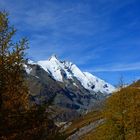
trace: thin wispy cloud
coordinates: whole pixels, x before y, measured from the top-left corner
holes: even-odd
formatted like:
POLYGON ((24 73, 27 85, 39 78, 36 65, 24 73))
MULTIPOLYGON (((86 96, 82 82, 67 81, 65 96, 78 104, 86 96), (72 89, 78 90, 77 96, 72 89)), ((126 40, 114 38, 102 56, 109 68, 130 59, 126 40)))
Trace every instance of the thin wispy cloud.
POLYGON ((116 64, 105 66, 100 67, 96 68, 95 67, 91 69, 88 69, 88 71, 95 72, 117 72, 121 71, 119 72, 127 71, 131 71, 140 70, 140 62, 136 63, 128 64, 116 64))
MULTIPOLYGON (((137 0, 81 0, 73 0, 69 1, 63 0, 62 1, 56 0, 35 0, 31 1, 25 0, 0 0, 0 9, 6 9, 10 14, 10 19, 11 23, 15 25, 18 30, 19 36, 26 36, 29 38, 30 48, 28 51, 28 57, 32 58, 36 61, 42 59, 47 59, 51 55, 55 53, 61 59, 65 59, 77 64, 81 68, 85 70, 87 69, 91 71, 101 72, 105 71, 118 72, 132 71, 139 70, 139 65, 140 55, 137 53, 140 52, 140 19, 139 15, 140 9, 139 10, 140 2, 137 0)), ((112 78, 108 76, 108 81, 112 78)), ((106 78, 104 74, 102 78, 106 78)))

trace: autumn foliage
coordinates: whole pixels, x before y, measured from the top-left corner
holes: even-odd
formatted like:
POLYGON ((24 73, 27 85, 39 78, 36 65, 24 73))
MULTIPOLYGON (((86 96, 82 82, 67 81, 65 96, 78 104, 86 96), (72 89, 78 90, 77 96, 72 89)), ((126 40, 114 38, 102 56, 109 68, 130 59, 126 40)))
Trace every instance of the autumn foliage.
POLYGON ((130 86, 126 88, 123 88, 119 91, 115 93, 107 99, 105 106, 103 110, 104 122, 104 124, 98 127, 94 133, 93 138, 91 139, 96 140, 139 140, 140 138, 140 88, 138 87, 134 87, 130 86))
POLYGON ((10 25, 7 13, 5 12, 0 12, 0 140, 36 140, 41 139, 39 140, 53 139, 56 134, 56 130, 57 130, 53 122, 54 121, 49 120, 45 111, 46 111, 46 106, 39 106, 30 104, 28 88, 24 77, 24 65, 26 61, 25 56, 25 51, 28 47, 28 43, 26 39, 22 39, 19 41, 14 43, 13 38, 16 32, 15 27, 11 26, 10 25))

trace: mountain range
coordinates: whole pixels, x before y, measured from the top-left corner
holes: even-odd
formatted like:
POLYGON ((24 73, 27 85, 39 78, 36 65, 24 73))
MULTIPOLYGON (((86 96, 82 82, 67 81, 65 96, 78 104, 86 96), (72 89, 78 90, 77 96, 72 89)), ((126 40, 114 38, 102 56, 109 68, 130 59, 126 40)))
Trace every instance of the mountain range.
POLYGON ((51 116, 54 120, 59 121, 66 121, 71 120, 77 117, 82 114, 94 109, 94 110, 100 107, 105 98, 109 96, 114 90, 115 92, 115 87, 101 79, 95 76, 88 72, 83 72, 74 64, 72 62, 64 61, 59 60, 56 55, 52 55, 48 60, 38 61, 39 62, 34 62, 30 60, 28 62, 25 66, 26 74, 26 79, 27 79, 30 91, 30 97, 31 101, 37 104, 48 104, 47 111, 51 112, 51 116))

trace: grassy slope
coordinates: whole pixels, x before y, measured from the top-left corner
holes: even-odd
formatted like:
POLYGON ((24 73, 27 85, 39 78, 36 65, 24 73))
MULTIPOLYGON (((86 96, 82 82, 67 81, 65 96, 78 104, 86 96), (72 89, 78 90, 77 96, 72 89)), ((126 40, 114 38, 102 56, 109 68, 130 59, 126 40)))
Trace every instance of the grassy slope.
MULTIPOLYGON (((88 133, 79 139, 82 140, 96 140, 96 138, 94 136, 96 135, 97 137, 97 132, 94 130, 92 130, 92 131, 88 133)), ((97 129, 99 130, 100 129, 102 128, 99 128, 103 126, 99 126, 97 129)))
POLYGON ((81 117, 78 119, 73 121, 71 125, 67 128, 65 133, 67 134, 65 135, 69 135, 68 136, 72 134, 78 130, 78 129, 83 127, 93 122, 102 118, 101 113, 102 112, 96 111, 92 112, 91 112, 87 114, 86 115, 81 117))
MULTIPOLYGON (((100 137, 98 134, 98 129, 100 132, 100 128, 101 130, 103 125, 99 126, 96 130, 97 131, 94 130, 89 133, 88 133, 79 140, 96 140, 95 136, 94 138, 95 134, 97 134, 95 135, 100 137)), ((137 88, 139 89, 140 87, 140 80, 139 80, 135 82, 128 87, 134 88, 138 89, 137 88)))

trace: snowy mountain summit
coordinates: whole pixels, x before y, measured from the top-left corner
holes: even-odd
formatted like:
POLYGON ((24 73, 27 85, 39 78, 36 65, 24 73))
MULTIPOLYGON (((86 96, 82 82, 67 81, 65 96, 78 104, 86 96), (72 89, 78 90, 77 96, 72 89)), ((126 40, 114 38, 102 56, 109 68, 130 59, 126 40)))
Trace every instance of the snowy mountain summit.
POLYGON ((78 88, 79 86, 79 84, 85 88, 87 90, 91 92, 95 92, 97 93, 99 92, 104 94, 108 94, 112 93, 115 89, 112 85, 99 78, 95 76, 90 73, 86 72, 82 72, 76 65, 70 62, 64 61, 59 60, 56 55, 52 55, 48 60, 38 61, 37 64, 39 65, 47 72, 57 81, 64 83, 68 83, 68 81, 72 84, 78 88))
POLYGON ((77 117, 82 114, 95 109, 96 110, 100 108, 101 108, 106 97, 108 97, 115 89, 113 86, 101 79, 87 72, 83 72, 74 64, 70 62, 66 61, 62 61, 57 58, 57 56, 53 55, 47 60, 40 61, 36 62, 34 62, 30 60, 25 64, 25 68, 26 72, 25 75, 29 85, 31 103, 32 102, 36 104, 49 104, 50 110, 54 112, 53 117, 57 120, 58 118, 62 121, 70 120, 77 117))

